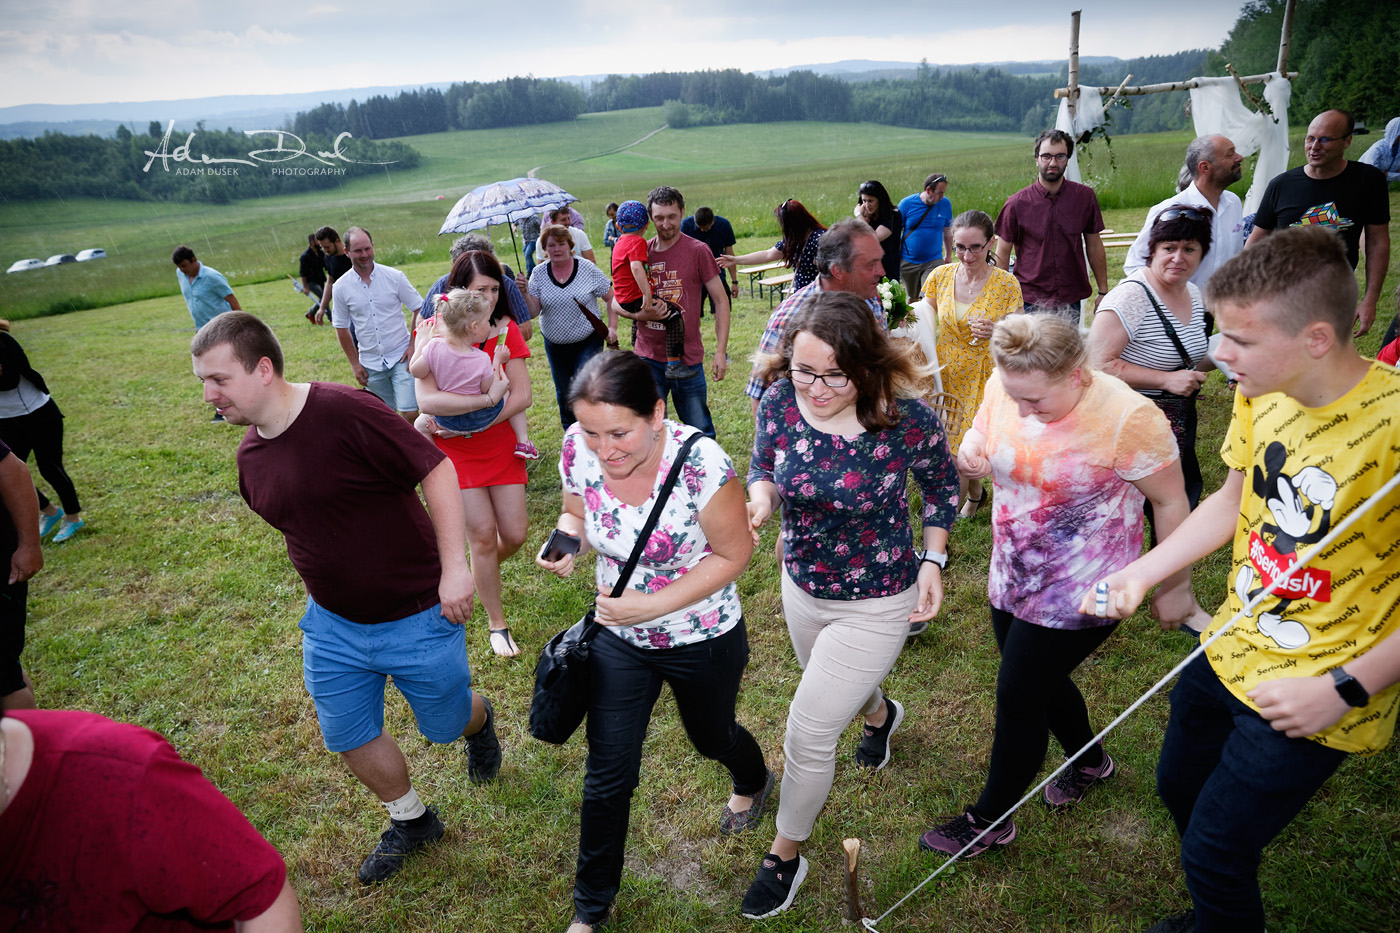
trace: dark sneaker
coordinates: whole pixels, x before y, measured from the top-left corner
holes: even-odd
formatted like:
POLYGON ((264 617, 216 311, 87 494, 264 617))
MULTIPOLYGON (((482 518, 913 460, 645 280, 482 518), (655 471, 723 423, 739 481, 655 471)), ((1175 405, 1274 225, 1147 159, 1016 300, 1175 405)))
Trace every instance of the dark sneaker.
POLYGON ((726 804, 722 811, 720 822, 720 831, 722 835, 737 835, 757 826, 761 819, 764 808, 776 785, 776 777, 772 771, 768 769, 765 785, 761 791, 752 797, 750 808, 736 813, 726 804))
POLYGON ((754 880, 743 899, 741 907, 742 917, 753 920, 763 919, 777 915, 790 907, 808 871, 808 861, 800 855, 790 861, 783 861, 770 852, 763 860, 754 880))
POLYGON ((909 622, 909 636, 911 637, 919 635, 926 631, 929 627, 928 621, 909 622))
MULTIPOLYGON (((963 814, 926 832, 920 837, 919 847, 927 851, 936 851, 955 856, 986 828, 986 824, 974 816, 970 809, 963 814)), ((1007 820, 995 829, 988 832, 970 849, 962 857, 970 858, 980 854, 993 846, 1004 846, 1014 840, 1016 833, 1014 822, 1007 820)))
POLYGON ((882 769, 890 760, 890 738, 902 722, 904 715, 904 710, 901 704, 885 695, 884 700, 888 713, 885 723, 878 729, 865 724, 862 739, 856 751, 856 763, 862 767, 877 770, 882 769))
POLYGON ((468 774, 471 781, 476 784, 488 783, 497 777, 502 764, 502 749, 494 728, 494 711, 491 702, 483 698, 486 711, 486 721, 478 732, 465 737, 465 749, 468 760, 468 774))
POLYGON ((1113 759, 1105 752, 1102 763, 1096 768, 1081 768, 1073 765, 1060 774, 1044 791, 1044 799, 1053 808, 1064 808, 1080 802, 1089 788, 1093 785, 1114 775, 1116 771, 1113 759))
POLYGON ((1194 933, 1197 929, 1194 910, 1189 910, 1182 913, 1163 919, 1148 929, 1145 933, 1194 933))
POLYGON ((364 884, 373 884, 387 880, 399 871, 406 856, 442 838, 446 830, 435 809, 429 807, 424 815, 415 820, 407 821, 391 820, 391 827, 383 833, 377 846, 361 865, 358 874, 359 881, 364 884))

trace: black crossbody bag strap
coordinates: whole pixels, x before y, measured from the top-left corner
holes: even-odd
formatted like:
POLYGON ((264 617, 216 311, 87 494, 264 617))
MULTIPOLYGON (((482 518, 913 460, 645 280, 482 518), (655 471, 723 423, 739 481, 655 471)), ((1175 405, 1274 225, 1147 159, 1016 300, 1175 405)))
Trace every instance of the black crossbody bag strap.
POLYGON ((1142 287, 1161 323, 1183 361, 1182 369, 1192 369, 1195 365, 1179 336, 1176 329, 1168 319, 1152 291, 1145 282, 1138 280, 1131 280, 1142 287))

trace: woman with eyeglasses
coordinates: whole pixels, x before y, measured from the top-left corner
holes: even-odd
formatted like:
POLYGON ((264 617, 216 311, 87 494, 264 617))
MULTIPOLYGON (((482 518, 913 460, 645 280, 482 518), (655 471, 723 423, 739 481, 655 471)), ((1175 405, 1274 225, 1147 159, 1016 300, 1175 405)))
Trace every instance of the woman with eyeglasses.
MULTIPOLYGON (((958 423, 945 425, 950 450, 955 455, 981 404, 984 388, 993 368, 988 342, 995 324, 1010 314, 1020 312, 1023 305, 1019 283, 1010 272, 996 268, 992 252, 993 220, 986 212, 973 210, 960 213, 951 224, 954 250, 959 262, 936 267, 925 281, 923 296, 937 313, 937 351, 943 390, 962 401, 962 416, 958 423)), ((962 478, 960 517, 973 517, 986 495, 980 479, 962 478)))
POLYGON ((790 907, 808 869, 798 847, 809 835, 832 787, 838 738, 856 714, 864 716, 864 731, 855 755, 858 766, 877 770, 889 763, 891 737, 904 718, 903 706, 882 693, 881 684, 897 659, 914 623, 934 619, 941 605, 948 530, 954 519, 958 480, 937 415, 917 396, 920 373, 904 349, 889 340, 858 296, 829 290, 814 297, 791 321, 775 354, 760 363, 767 388, 760 402, 748 479, 750 523, 754 533, 781 508, 783 552, 782 601, 789 634, 803 674, 790 706, 784 747, 786 760, 774 841, 744 899, 740 912, 750 920, 772 916, 790 907), (924 502, 919 551, 911 538, 907 480, 912 471, 924 502))
POLYGON ((860 184, 854 215, 871 226, 882 246, 883 252, 882 262, 885 277, 893 281, 900 281, 900 249, 903 236, 903 216, 894 205, 885 187, 878 180, 870 180, 860 184))
POLYGON ((782 238, 771 248, 737 256, 720 255, 716 260, 725 270, 733 270, 736 266, 757 265, 781 260, 786 266, 794 270, 793 292, 799 290, 812 282, 818 274, 815 261, 818 244, 826 228, 797 199, 788 199, 778 206, 774 213, 780 224, 782 238))
MULTIPOLYGON (((1200 290, 1190 279, 1211 247, 1213 214, 1208 207, 1175 204, 1160 212, 1149 233, 1148 265, 1136 271, 1105 295, 1089 331, 1090 365, 1118 377, 1150 399, 1165 413, 1178 443, 1188 499, 1192 510, 1198 504, 1204 484, 1196 452, 1197 396, 1212 364, 1207 356, 1208 332, 1200 290)), ((1209 622, 1209 615, 1197 606, 1192 615, 1202 624, 1209 622)), ((1154 547, 1158 537, 1154 523, 1150 531, 1154 547)))

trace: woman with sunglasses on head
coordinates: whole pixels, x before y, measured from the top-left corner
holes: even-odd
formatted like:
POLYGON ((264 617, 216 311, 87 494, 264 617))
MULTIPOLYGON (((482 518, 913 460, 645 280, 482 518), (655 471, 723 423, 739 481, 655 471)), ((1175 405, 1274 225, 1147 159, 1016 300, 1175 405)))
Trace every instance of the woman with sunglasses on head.
MULTIPOLYGON (((1204 484, 1195 449, 1197 424, 1196 399, 1212 364, 1207 356, 1208 335, 1206 313, 1199 288, 1190 279, 1211 247, 1213 215, 1209 208, 1175 204, 1159 213, 1149 233, 1148 265, 1131 274, 1104 296, 1089 333, 1090 365, 1119 378, 1153 401, 1167 417, 1179 447, 1187 497, 1192 509, 1198 504, 1204 484)), ((1187 623, 1208 624, 1210 615, 1196 605, 1187 623)), ((1158 538, 1154 522, 1149 532, 1154 547, 1158 538)), ((1147 517, 1152 520, 1151 505, 1147 504, 1147 517)))
POLYGON ((753 265, 781 261, 794 271, 793 291, 799 290, 812 282, 818 275, 815 260, 818 244, 826 228, 797 199, 787 199, 773 212, 779 221, 783 236, 773 247, 739 256, 720 255, 716 260, 725 270, 732 270, 737 266, 753 265))
POLYGON ((864 717, 864 732, 855 755, 858 766, 878 770, 890 761, 890 738, 903 719, 903 706, 882 693, 881 684, 899 656, 913 623, 930 621, 941 608, 948 530, 954 517, 958 478, 937 415, 918 397, 920 372, 904 349, 889 340, 862 299, 848 292, 824 291, 801 309, 789 325, 775 354, 760 363, 767 388, 760 402, 749 474, 749 518, 754 533, 781 508, 783 552, 782 602, 789 633, 803 674, 790 706, 784 746, 786 760, 775 839, 743 901, 741 913, 751 920, 772 916, 790 907, 808 868, 798 848, 809 836, 832 787, 838 737, 858 713, 864 717), (911 537, 907 482, 911 471, 923 495, 923 519, 916 543, 911 537))
MULTIPOLYGON (((1011 273, 995 267, 992 249, 993 219, 983 211, 971 210, 958 215, 951 224, 954 251, 959 262, 936 267, 925 280, 923 295, 937 314, 937 351, 943 390, 962 402, 962 416, 956 424, 946 424, 949 447, 954 457, 982 402, 984 388, 993 368, 989 342, 994 325, 1009 314, 1021 312, 1023 304, 1019 283, 1011 273)), ((960 516, 973 517, 986 495, 980 479, 962 478, 960 516)))
POLYGON ((868 223, 875 232, 883 250, 882 262, 885 277, 896 282, 900 280, 900 250, 903 237, 903 217, 894 205, 885 187, 878 180, 869 180, 859 186, 854 216, 868 223))

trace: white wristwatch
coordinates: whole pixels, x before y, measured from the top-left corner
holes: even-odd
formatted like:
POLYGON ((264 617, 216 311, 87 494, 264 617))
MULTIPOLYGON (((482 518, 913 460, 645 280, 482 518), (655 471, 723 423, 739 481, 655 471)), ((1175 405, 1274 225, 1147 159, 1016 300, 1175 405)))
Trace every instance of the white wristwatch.
POLYGON ((927 561, 935 564, 945 570, 948 559, 948 553, 929 550, 916 552, 919 558, 920 563, 927 561))

